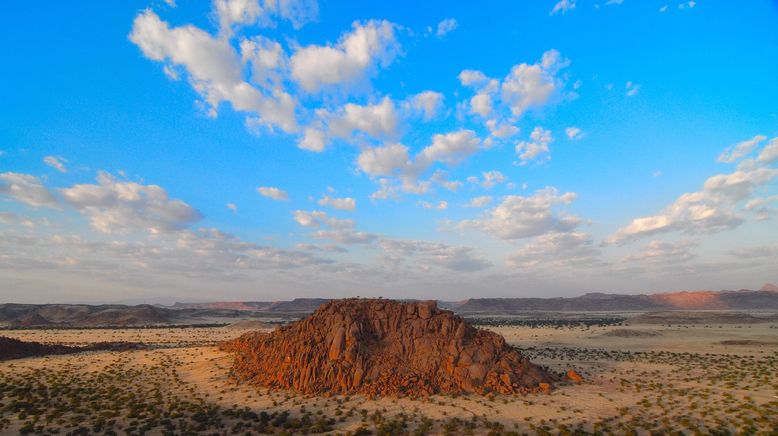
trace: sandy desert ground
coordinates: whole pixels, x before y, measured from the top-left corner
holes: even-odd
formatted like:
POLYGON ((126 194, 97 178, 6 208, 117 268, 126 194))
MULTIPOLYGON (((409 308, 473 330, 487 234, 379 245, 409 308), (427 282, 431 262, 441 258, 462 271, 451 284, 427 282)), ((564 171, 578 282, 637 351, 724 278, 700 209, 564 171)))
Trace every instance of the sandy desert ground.
POLYGON ((559 385, 551 393, 526 396, 435 396, 427 398, 366 398, 362 396, 318 397, 235 384, 230 376, 231 356, 216 348, 216 342, 240 335, 244 330, 232 328, 194 328, 103 330, 3 330, 2 335, 25 340, 76 345, 105 341, 135 341, 153 345, 149 350, 117 352, 94 352, 0 362, 0 432, 9 434, 54 432, 78 434, 215 434, 293 433, 380 434, 578 434, 586 433, 643 434, 778 434, 778 325, 763 323, 759 324, 661 325, 637 325, 590 327, 490 327, 529 355, 534 361, 560 371, 574 369, 584 376, 584 383, 559 385))

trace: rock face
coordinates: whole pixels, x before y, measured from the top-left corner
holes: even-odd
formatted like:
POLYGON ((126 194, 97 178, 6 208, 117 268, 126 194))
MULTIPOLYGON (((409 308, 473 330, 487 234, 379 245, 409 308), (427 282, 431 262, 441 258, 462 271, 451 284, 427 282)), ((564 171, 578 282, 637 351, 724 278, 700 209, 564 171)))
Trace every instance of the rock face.
POLYGON ((508 346, 501 336, 492 332, 476 329, 450 311, 438 309, 435 302, 406 303, 380 299, 349 299, 330 302, 317 309, 311 316, 269 333, 249 333, 225 344, 221 347, 236 354, 232 373, 241 380, 263 386, 298 390, 304 393, 362 393, 370 395, 426 395, 436 393, 523 393, 547 389, 555 376, 532 363, 516 350, 508 346))

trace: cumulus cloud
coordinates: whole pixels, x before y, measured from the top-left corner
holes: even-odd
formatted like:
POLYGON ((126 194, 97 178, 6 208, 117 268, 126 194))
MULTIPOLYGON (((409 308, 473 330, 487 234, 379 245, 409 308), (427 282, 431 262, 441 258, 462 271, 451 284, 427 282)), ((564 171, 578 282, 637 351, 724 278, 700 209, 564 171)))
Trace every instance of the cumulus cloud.
POLYGON ((151 10, 147 10, 136 16, 129 39, 138 46, 147 58, 164 63, 168 66, 179 66, 186 70, 192 86, 210 107, 210 115, 216 116, 218 107, 221 102, 229 102, 236 111, 251 113, 250 124, 265 127, 272 130, 277 127, 286 132, 296 132, 298 128, 295 112, 296 100, 278 87, 269 92, 263 92, 243 79, 243 65, 240 57, 227 39, 217 38, 192 25, 172 27, 151 10))
POLYGON ((600 257, 600 250, 596 248, 589 234, 582 232, 551 232, 537 237, 507 258, 506 262, 510 267, 526 269, 550 269, 564 267, 591 267, 601 263, 600 257))
POLYGON ((549 145, 553 139, 551 132, 540 127, 537 127, 531 132, 529 141, 521 141, 516 145, 515 149, 520 159, 520 165, 525 165, 529 162, 541 158, 548 159, 549 149, 549 145))
POLYGON ((322 227, 329 227, 341 229, 346 229, 353 228, 355 224, 352 220, 339 219, 334 217, 329 216, 325 211, 309 211, 297 210, 292 213, 294 219, 300 226, 317 228, 322 227))
POLYGON ((423 149, 416 159, 419 165, 426 167, 435 162, 442 162, 451 165, 457 164, 479 150, 480 140, 472 130, 460 130, 450 133, 433 135, 432 144, 423 149))
POLYGON ((257 190, 258 193, 263 196, 278 201, 285 201, 289 199, 288 193, 287 192, 276 187, 271 187, 268 186, 264 187, 258 187, 257 190))
POLYGON ((655 240, 645 245, 640 252, 627 256, 624 260, 630 262, 648 262, 653 263, 676 264, 688 261, 694 258, 695 256, 690 249, 698 244, 692 241, 671 242, 655 240))
POLYGON ((744 210, 753 212, 757 220, 764 221, 771 219, 778 214, 778 209, 770 206, 773 203, 778 202, 778 195, 772 195, 772 196, 753 198, 745 203, 744 210))
POLYGON ((411 109, 415 112, 420 114, 424 120, 430 120, 436 117, 442 105, 444 98, 443 94, 433 91, 425 91, 411 96, 408 100, 411 109))
POLYGON ((569 139, 573 140, 577 140, 583 138, 584 134, 581 129, 577 127, 571 126, 572 127, 567 127, 565 130, 565 134, 567 135, 569 139))
POLYGON ((556 188, 548 187, 537 191, 532 196, 505 196, 500 204, 477 219, 460 221, 458 228, 477 228, 505 240, 521 239, 540 235, 551 232, 569 232, 576 228, 581 221, 578 217, 556 210, 558 205, 568 205, 576 198, 576 194, 571 191, 560 195, 556 188))
POLYGON ((383 239, 378 243, 391 259, 400 262, 409 258, 417 257, 422 264, 441 267, 449 270, 465 272, 473 272, 482 270, 492 266, 490 262, 482 257, 475 254, 472 249, 467 247, 453 246, 441 243, 424 241, 383 239))
POLYGON ((750 139, 731 146, 726 149, 719 155, 717 161, 725 163, 732 163, 742 158, 748 154, 759 144, 767 138, 765 135, 757 135, 750 139))
MULTIPOLYGON (((606 239, 606 243, 621 244, 652 235, 675 231, 691 234, 700 233, 712 233, 735 228, 744 222, 740 205, 751 198, 759 187, 764 186, 778 176, 778 169, 765 166, 761 160, 747 159, 739 163, 735 172, 711 176, 704 182, 702 190, 683 194, 658 214, 633 219, 628 225, 616 231, 606 239)), ((738 152, 738 146, 723 155, 726 160, 738 152)))
POLYGON ((354 22, 350 33, 344 34, 336 44, 323 46, 313 45, 300 48, 292 55, 291 62, 292 78, 299 83, 302 88, 309 92, 315 92, 324 87, 336 85, 347 85, 362 81, 378 67, 388 67, 400 51, 400 45, 396 38, 394 24, 384 20, 372 20, 365 23, 354 22))
MULTIPOLYGON (((559 71, 569 65, 569 61, 561 57, 559 51, 551 49, 545 52, 539 62, 533 64, 521 63, 513 66, 508 74, 501 80, 488 77, 483 72, 475 70, 463 70, 458 77, 461 84, 474 89, 476 93, 470 99, 466 106, 471 113, 487 119, 487 124, 492 132, 498 125, 505 126, 504 120, 508 119, 510 125, 523 115, 526 111, 543 107, 552 102, 560 93, 564 85, 562 78, 558 76, 559 71)), ((507 137, 518 132, 507 127, 503 137, 507 137)))
POLYGON ((199 220, 203 216, 195 208, 180 200, 170 198, 164 189, 156 185, 143 185, 138 183, 118 181, 110 174, 101 171, 97 178, 97 184, 78 184, 59 190, 66 203, 77 210, 88 218, 92 227, 102 233, 125 232, 135 230, 143 230, 152 233, 163 233, 182 229, 199 220))
POLYGON ((318 201, 318 205, 332 207, 336 209, 343 210, 351 211, 355 210, 356 206, 356 200, 350 197, 338 198, 334 198, 326 195, 318 201))
POLYGON ((307 127, 304 135, 298 143, 298 147, 312 151, 322 151, 333 138, 338 138, 351 141, 364 136, 380 139, 392 138, 397 136, 398 115, 394 101, 388 95, 378 103, 361 105, 353 103, 348 103, 334 111, 329 111, 325 109, 317 109, 316 114, 316 119, 312 126, 307 127))
POLYGON ((282 86, 283 81, 288 73, 289 67, 289 59, 281 44, 268 38, 259 35, 251 38, 241 40, 239 47, 242 62, 250 67, 250 73, 251 82, 269 91, 282 86))
POLYGON ((507 177, 501 172, 496 170, 486 171, 481 173, 482 177, 480 180, 477 176, 472 176, 468 177, 467 181, 474 184, 478 184, 482 187, 486 189, 490 189, 498 184, 502 183, 507 181, 507 177))
POLYGON ((427 209, 446 210, 448 207, 448 202, 443 200, 442 200, 435 204, 425 201, 423 201, 419 203, 423 208, 427 209))
POLYGON ((443 20, 437 25, 435 34, 439 38, 441 38, 454 30, 458 27, 458 23, 456 19, 452 18, 448 18, 443 20))
POLYGON ((67 173, 68 171, 65 164, 67 162, 64 158, 57 156, 46 156, 43 160, 44 163, 62 173, 67 173))
POLYGON ((505 123, 499 125, 497 120, 492 119, 485 122, 490 132, 491 136, 501 139, 508 138, 515 135, 519 132, 519 128, 512 125, 505 123))
MULTIPOLYGON (((406 192, 417 193, 422 193, 428 190, 431 181, 418 181, 419 177, 428 169, 437 163, 455 165, 480 149, 481 141, 472 130, 461 130, 448 133, 433 135, 431 142, 411 159, 408 146, 400 144, 388 144, 378 147, 364 149, 357 158, 357 164, 360 170, 372 177, 394 177, 399 178, 402 184, 401 189, 406 192)), ((390 179, 381 179, 383 184, 381 188, 372 198, 387 198, 393 195, 397 188, 392 186, 390 179)), ((434 181, 441 181, 439 173, 434 181)))
POLYGON ((466 207, 477 208, 485 207, 487 205, 492 202, 492 197, 490 196, 479 196, 473 198, 467 203, 466 207))
POLYGON ((58 207, 58 203, 53 195, 41 182, 37 177, 26 174, 11 172, 0 173, 0 195, 6 196, 12 199, 34 207, 58 207))
POLYGON ((312 238, 331 240, 344 245, 365 244, 370 244, 376 240, 378 236, 372 233, 357 231, 350 229, 335 229, 333 230, 320 230, 311 234, 312 238))
POLYGON ((214 11, 222 31, 229 33, 234 27, 258 24, 264 26, 269 26, 273 24, 273 19, 279 17, 290 21, 296 29, 301 27, 305 24, 316 19, 318 14, 318 4, 316 0, 214 0, 214 11))
POLYGON ((567 66, 570 62, 564 59, 557 50, 550 50, 544 53, 540 62, 535 64, 519 64, 513 67, 508 75, 503 81, 501 87, 501 95, 503 102, 509 106, 514 116, 520 116, 528 109, 545 105, 558 90, 561 85, 555 75, 558 70, 567 66))
POLYGON ((778 137, 776 137, 771 139, 769 143, 765 146, 759 155, 758 158, 759 161, 765 163, 770 163, 774 162, 778 160, 778 137))
POLYGON ((373 176, 400 176, 409 172, 412 165, 410 159, 408 147, 401 144, 391 143, 379 147, 369 148, 362 151, 357 159, 357 163, 360 169, 367 174, 373 176))

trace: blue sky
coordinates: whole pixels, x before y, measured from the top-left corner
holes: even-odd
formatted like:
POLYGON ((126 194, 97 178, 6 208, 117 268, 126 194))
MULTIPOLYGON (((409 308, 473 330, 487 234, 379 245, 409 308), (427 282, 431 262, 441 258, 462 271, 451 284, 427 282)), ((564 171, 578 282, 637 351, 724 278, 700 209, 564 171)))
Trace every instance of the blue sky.
POLYGON ((53 3, 43 9, 10 2, 0 34, 2 104, 0 113, 0 289, 9 301, 149 301, 251 299, 359 295, 454 299, 476 296, 568 296, 590 291, 633 293, 685 289, 754 288, 778 279, 778 167, 778 5, 774 2, 581 1, 493 2, 475 7, 469 2, 335 2, 308 0, 216 0, 214 1, 53 3))

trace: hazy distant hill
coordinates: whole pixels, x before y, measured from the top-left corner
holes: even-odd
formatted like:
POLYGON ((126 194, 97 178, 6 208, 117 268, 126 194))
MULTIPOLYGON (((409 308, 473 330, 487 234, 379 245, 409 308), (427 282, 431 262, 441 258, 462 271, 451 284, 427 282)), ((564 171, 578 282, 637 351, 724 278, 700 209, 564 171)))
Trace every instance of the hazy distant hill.
POLYGON ((629 295, 594 293, 589 293, 579 297, 565 298, 486 298, 470 299, 449 305, 452 310, 463 313, 484 312, 497 313, 531 311, 646 311, 669 310, 778 310, 778 292, 766 290, 755 291, 742 290, 738 291, 688 291, 642 295, 629 295))
POLYGON ((298 312, 303 313, 308 313, 312 312, 320 305, 330 301, 330 299, 314 298, 299 298, 289 301, 283 301, 261 302, 251 301, 243 302, 239 301, 227 302, 185 303, 178 302, 171 306, 175 309, 224 309, 244 311, 256 311, 269 312, 292 313, 298 312))
MULTIPOLYGON (((330 299, 301 298, 288 301, 258 302, 239 302, 177 303, 172 306, 141 305, 29 304, 0 304, 0 325, 12 327, 50 327, 67 326, 80 327, 170 325, 181 324, 230 323, 244 319, 269 320, 283 318, 295 318, 310 313, 330 299)), ((590 293, 578 297, 566 298, 477 298, 456 302, 439 301, 439 307, 463 314, 473 313, 496 314, 523 312, 588 312, 624 311, 735 310, 769 310, 778 311, 778 286, 767 284, 758 291, 745 290, 735 291, 691 291, 637 295, 590 293)))

